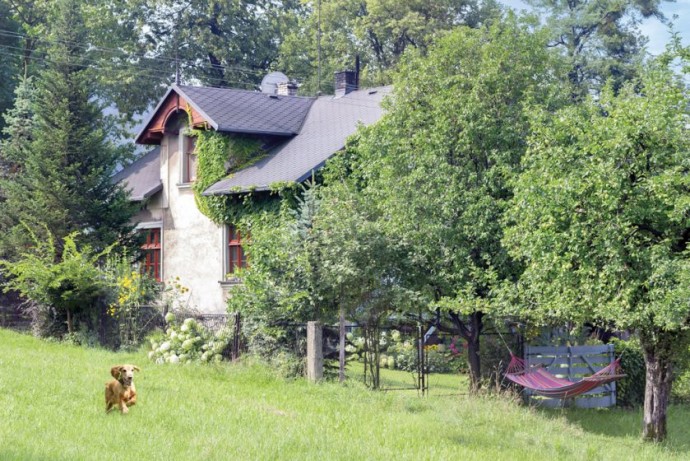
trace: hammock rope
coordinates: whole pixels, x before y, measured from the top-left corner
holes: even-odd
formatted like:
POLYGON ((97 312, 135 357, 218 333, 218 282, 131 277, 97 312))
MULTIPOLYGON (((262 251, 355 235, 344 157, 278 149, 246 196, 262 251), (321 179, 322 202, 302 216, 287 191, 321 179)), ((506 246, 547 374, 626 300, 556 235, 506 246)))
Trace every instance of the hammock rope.
POLYGON ((536 394, 552 398, 569 398, 584 394, 598 387, 626 376, 622 371, 620 364, 620 358, 614 360, 611 364, 592 375, 575 382, 560 378, 554 375, 541 366, 532 368, 528 368, 525 360, 511 353, 511 360, 506 371, 505 377, 511 381, 533 391, 536 394))

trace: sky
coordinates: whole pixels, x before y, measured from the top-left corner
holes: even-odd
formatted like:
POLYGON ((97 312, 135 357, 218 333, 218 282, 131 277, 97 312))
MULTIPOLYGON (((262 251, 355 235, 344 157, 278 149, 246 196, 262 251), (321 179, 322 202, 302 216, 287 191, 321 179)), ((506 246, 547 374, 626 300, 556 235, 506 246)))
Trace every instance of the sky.
MULTIPOLYGON (((684 45, 690 45, 690 0, 678 0, 673 2, 662 1, 661 9, 667 19, 673 22, 675 30, 679 32, 684 45), (677 14, 677 19, 672 17, 677 14)), ((656 55, 663 51, 670 38, 667 26, 655 18, 644 21, 640 28, 642 33, 649 38, 648 51, 652 54, 656 55)), ((501 0, 506 5, 517 10, 525 9, 529 10, 529 6, 521 0, 501 0)))

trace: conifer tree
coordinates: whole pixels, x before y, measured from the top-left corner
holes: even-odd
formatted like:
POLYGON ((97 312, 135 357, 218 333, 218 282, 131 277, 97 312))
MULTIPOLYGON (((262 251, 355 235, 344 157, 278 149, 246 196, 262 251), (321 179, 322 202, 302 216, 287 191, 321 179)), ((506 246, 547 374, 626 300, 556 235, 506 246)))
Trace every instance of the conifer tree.
POLYGON ((58 0, 53 11, 50 35, 52 46, 47 55, 45 68, 37 77, 31 140, 18 162, 19 172, 4 186, 5 201, 3 205, 6 217, 3 232, 4 249, 18 248, 28 243, 24 226, 45 228, 58 242, 73 231, 80 231, 84 234, 83 241, 99 249, 116 240, 128 230, 128 223, 134 210, 122 188, 111 181, 111 177, 121 157, 120 152, 108 138, 108 131, 95 95, 94 85, 88 74, 84 53, 87 38, 80 2, 73 0, 58 0))

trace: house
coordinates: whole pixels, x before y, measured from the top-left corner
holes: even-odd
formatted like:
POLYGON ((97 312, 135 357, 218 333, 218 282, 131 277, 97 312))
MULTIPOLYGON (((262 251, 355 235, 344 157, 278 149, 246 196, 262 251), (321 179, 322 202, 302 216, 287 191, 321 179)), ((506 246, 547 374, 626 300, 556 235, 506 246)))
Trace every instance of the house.
POLYGON ((188 136, 190 128, 247 135, 259 139, 267 149, 267 154, 255 163, 232 173, 206 190, 203 195, 244 194, 268 194, 272 184, 306 181, 333 155, 344 147, 347 138, 355 132, 359 124, 367 125, 375 122, 382 116, 381 101, 392 88, 383 87, 360 90, 356 87, 357 78, 355 72, 336 73, 336 96, 303 97, 290 94, 292 90, 285 85, 270 93, 243 90, 173 85, 166 93, 136 138, 136 143, 156 146, 151 151, 119 173, 115 179, 129 188, 132 200, 142 203, 140 211, 136 216, 137 229, 145 235, 143 269, 162 282, 178 276, 181 284, 189 289, 189 305, 206 314, 225 313, 228 290, 238 281, 232 274, 247 263, 241 235, 231 222, 220 227, 197 209, 191 187, 196 176, 196 161, 193 138, 188 136))

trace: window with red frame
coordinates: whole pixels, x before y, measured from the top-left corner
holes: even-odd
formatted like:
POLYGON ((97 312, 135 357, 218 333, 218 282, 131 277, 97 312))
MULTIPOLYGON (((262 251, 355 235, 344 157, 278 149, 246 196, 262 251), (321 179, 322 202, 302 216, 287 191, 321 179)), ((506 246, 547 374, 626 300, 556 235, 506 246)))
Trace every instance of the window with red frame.
POLYGON ((194 182, 196 180, 197 170, 197 156, 194 152, 196 143, 196 137, 184 136, 183 144, 184 168, 184 173, 183 182, 188 183, 194 182))
POLYGON ((161 281, 161 228, 152 228, 141 231, 145 234, 145 242, 141 247, 144 257, 142 267, 142 272, 152 277, 157 281, 161 281))
MULTIPOLYGON (((240 230, 233 225, 229 225, 227 230, 228 240, 226 273, 230 274, 234 273, 237 269, 247 267, 247 259, 246 254, 242 246, 243 237, 241 234, 240 230)), ((245 234, 244 238, 245 242, 247 237, 245 234)))

